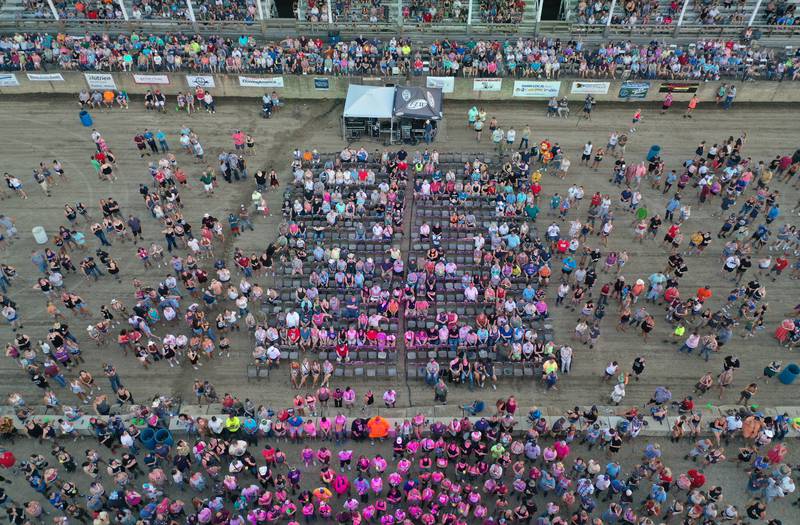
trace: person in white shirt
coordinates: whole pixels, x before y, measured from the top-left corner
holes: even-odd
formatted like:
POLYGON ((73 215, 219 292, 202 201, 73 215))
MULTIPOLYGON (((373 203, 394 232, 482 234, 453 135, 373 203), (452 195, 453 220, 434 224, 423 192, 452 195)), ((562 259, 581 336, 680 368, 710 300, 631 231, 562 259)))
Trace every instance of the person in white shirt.
POLYGON ((581 164, 588 166, 591 156, 593 150, 593 146, 591 140, 584 145, 582 152, 581 160, 581 164))
POLYGON ((465 300, 468 302, 476 302, 478 297, 478 291, 476 287, 472 284, 465 288, 464 292, 465 300))
POLYGON ((509 146, 513 146, 514 142, 515 144, 516 133, 515 129, 512 127, 507 131, 506 136, 506 142, 509 146))
POLYGON ((224 422, 216 417, 217 416, 212 416, 208 424, 210 429, 217 435, 221 435, 224 428, 224 422))

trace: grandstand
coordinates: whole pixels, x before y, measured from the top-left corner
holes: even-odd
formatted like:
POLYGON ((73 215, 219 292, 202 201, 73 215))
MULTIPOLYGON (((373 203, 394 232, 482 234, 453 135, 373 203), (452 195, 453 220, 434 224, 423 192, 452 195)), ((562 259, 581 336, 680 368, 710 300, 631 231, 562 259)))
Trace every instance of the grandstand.
POLYGON ((393 35, 419 39, 481 37, 503 38, 515 36, 530 37, 544 34, 565 39, 580 39, 586 42, 596 42, 614 38, 627 38, 648 41, 654 38, 694 39, 699 38, 741 38, 752 21, 753 37, 772 41, 772 45, 793 44, 800 30, 800 21, 794 17, 799 0, 587 0, 299 0, 64 0, 3 0, 0 4, 0 28, 3 32, 26 31, 63 31, 84 33, 90 28, 97 32, 184 32, 235 35, 245 32, 274 39, 290 35, 321 35, 326 33, 369 37, 393 35), (57 18, 59 26, 51 25, 57 18))

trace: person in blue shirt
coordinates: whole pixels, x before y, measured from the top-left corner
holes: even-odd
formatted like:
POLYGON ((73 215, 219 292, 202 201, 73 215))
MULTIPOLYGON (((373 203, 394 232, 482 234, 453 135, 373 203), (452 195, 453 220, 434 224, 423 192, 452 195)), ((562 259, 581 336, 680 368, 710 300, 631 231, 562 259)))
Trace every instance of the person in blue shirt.
POLYGON ((674 221, 674 211, 680 207, 680 194, 675 194, 671 200, 667 203, 666 207, 665 218, 670 221, 674 221))
POLYGON ((771 206, 767 213, 766 220, 767 225, 771 223, 776 219, 777 219, 780 213, 779 206, 777 203, 771 206))
POLYGON ((166 136, 164 132, 159 129, 155 135, 156 140, 158 140, 159 145, 161 148, 162 152, 166 152, 170 150, 166 140, 166 136))

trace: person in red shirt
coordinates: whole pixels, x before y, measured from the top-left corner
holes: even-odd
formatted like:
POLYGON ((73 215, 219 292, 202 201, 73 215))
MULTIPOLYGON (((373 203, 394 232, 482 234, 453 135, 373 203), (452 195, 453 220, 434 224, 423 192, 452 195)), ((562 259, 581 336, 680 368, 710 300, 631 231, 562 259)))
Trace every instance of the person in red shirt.
POLYGON ((697 489, 703 486, 706 481, 706 477, 702 473, 695 469, 692 469, 687 472, 687 476, 691 479, 691 484, 690 489, 697 489))
POLYGON ((698 289, 696 293, 697 300, 701 303, 712 297, 713 294, 711 290, 708 285, 707 285, 698 289))
POLYGON ((776 281, 777 277, 780 276, 784 269, 788 266, 789 262, 787 258, 783 256, 778 256, 775 261, 775 262, 769 272, 771 274, 776 274, 772 277, 772 281, 776 281))
POLYGON ((680 227, 676 224, 672 224, 666 233, 661 243, 662 247, 664 245, 672 244, 675 238, 680 232, 680 227))
POLYGON ((664 299, 667 304, 672 303, 675 299, 679 298, 679 290, 675 287, 670 287, 665 290, 664 295, 664 299))

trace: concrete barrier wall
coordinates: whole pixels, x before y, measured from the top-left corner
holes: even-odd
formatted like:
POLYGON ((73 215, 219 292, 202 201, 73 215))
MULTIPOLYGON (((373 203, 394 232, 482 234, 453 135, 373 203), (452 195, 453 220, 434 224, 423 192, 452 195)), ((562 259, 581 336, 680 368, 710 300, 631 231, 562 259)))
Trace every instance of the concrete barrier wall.
MULTIPOLYGON (((471 78, 457 78, 452 80, 452 92, 445 92, 445 98, 450 100, 483 101, 507 100, 543 102, 556 93, 575 101, 582 101, 588 88, 598 102, 627 100, 632 104, 661 101, 665 95, 658 90, 669 81, 652 80, 644 94, 643 83, 637 82, 641 98, 623 98, 619 96, 621 88, 637 87, 621 81, 563 79, 559 81, 532 81, 503 78, 484 83, 471 78), (476 90, 476 84, 482 84, 481 88, 494 90, 476 90)), ((218 97, 260 97, 263 93, 275 90, 284 99, 344 99, 350 83, 374 85, 426 85, 426 77, 335 77, 284 75, 216 75, 200 75, 201 81, 209 85, 213 82, 212 93, 218 97)), ((30 73, 0 73, 0 95, 33 94, 76 94, 82 89, 101 86, 90 86, 83 72, 40 73, 29 78, 30 73), (59 75, 64 80, 49 80, 48 75, 59 75)), ((125 89, 130 95, 142 95, 149 89, 159 89, 169 95, 193 90, 185 73, 142 74, 147 78, 138 77, 138 83, 134 73, 102 73, 104 82, 111 78, 118 89, 125 89), (160 84, 146 83, 149 79, 169 82, 160 84)), ((781 82, 758 81, 754 82, 737 83, 737 102, 763 103, 768 102, 800 102, 800 84, 791 81, 781 82)), ((692 84, 701 102, 714 100, 720 82, 701 82, 697 83, 675 82, 679 84, 692 84)), ((676 91, 673 96, 676 102, 689 100, 691 93, 676 91)))

